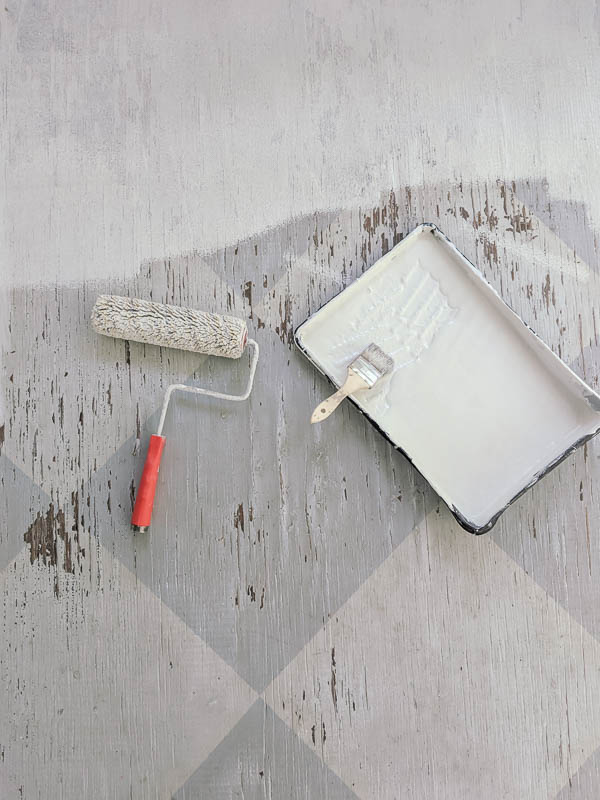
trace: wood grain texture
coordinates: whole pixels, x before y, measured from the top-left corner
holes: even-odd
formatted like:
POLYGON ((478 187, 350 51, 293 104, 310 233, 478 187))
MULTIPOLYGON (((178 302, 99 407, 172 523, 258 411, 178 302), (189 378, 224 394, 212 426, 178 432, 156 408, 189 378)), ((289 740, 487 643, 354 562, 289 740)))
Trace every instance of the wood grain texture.
POLYGON ((0 11, 2 81, 3 235, 0 329, 0 797, 7 798, 331 797, 461 799, 481 790, 492 800, 515 796, 593 799, 600 742, 598 695, 600 619, 600 449, 596 440, 570 457, 508 510, 485 544, 457 528, 422 478, 348 406, 317 430, 308 418, 328 386, 293 347, 293 329, 422 221, 436 222, 530 326, 597 391, 600 385, 599 169, 593 132, 599 110, 598 10, 593 2, 419 3, 408 6, 383 2, 173 4, 8 2, 0 11), (124 294, 242 316, 262 348, 255 392, 242 407, 179 397, 171 410, 152 535, 133 537, 127 522, 146 447, 167 384, 182 380, 237 391, 249 366, 99 337, 89 327, 90 310, 99 293, 124 294), (400 741, 407 767, 390 766, 400 741))

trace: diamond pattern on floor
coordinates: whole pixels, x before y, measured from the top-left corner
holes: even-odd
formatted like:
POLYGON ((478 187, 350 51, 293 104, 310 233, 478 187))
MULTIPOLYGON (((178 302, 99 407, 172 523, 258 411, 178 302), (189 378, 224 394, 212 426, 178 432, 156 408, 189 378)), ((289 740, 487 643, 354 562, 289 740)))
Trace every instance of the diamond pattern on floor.
POLYGON ((572 455, 509 509, 489 536, 532 578, 568 610, 570 614, 594 636, 600 639, 600 551, 597 534, 600 527, 600 438, 596 438, 572 455))
POLYGON ((175 795, 173 800, 314 800, 356 800, 356 796, 321 760, 312 749, 306 746, 273 712, 262 700, 257 700, 245 716, 213 752, 197 771, 175 795))
POLYGON ((565 201, 551 195, 547 181, 543 180, 520 180, 515 182, 515 190, 516 194, 533 214, 537 217, 594 270, 598 271, 598 266, 596 242, 597 235, 591 222, 589 214, 585 203, 576 201, 572 199, 565 201))
POLYGON ((55 797, 164 799, 181 785, 245 713, 257 697, 250 687, 129 571, 100 546, 89 556, 91 580, 86 591, 80 576, 62 575, 58 594, 53 571, 41 562, 32 564, 25 548, 0 576, 3 627, 0 657, 0 742, 2 746, 0 785, 20 788, 21 795, 3 794, 3 800, 55 797), (11 666, 20 663, 18 673, 11 666))
POLYGON ((475 538, 458 530, 448 513, 431 514, 348 601, 267 690, 265 697, 275 710, 361 798, 391 799, 400 797, 437 798, 526 797, 530 800, 546 800, 554 795, 600 743, 600 645, 488 537, 475 538))
POLYGON ((587 759, 574 776, 573 775, 553 800, 596 800, 599 794, 600 780, 600 749, 598 749, 587 759))
POLYGON ((24 473, 7 458, 0 454, 0 573, 23 547, 25 532, 37 523, 43 526, 50 507, 50 498, 24 473))
MULTIPOLYGON (((207 398, 174 397, 165 428, 167 440, 161 466, 150 536, 132 536, 129 526, 132 481, 138 481, 143 457, 134 455, 134 440, 127 442, 89 481, 81 505, 85 525, 256 690, 261 692, 332 614, 409 533, 436 499, 423 480, 350 404, 343 408, 312 438, 305 435, 311 410, 329 388, 323 379, 316 380, 313 368, 297 357, 290 365, 288 352, 277 338, 262 331, 260 377, 248 403, 216 403, 207 398), (259 431, 250 428, 251 415, 259 431)), ((221 385, 226 381, 227 362, 219 364, 221 385)), ((141 453, 145 452, 149 430, 142 438, 141 453)))

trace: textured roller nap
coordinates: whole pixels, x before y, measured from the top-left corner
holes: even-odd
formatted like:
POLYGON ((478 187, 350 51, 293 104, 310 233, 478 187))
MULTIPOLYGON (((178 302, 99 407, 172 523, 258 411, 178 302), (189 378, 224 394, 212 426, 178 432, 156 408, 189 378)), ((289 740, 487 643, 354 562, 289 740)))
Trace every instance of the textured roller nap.
POLYGON ((235 318, 187 308, 118 296, 100 295, 97 300, 92 313, 91 321, 95 331, 108 336, 201 353, 239 359, 245 348, 248 334, 245 321, 235 318))

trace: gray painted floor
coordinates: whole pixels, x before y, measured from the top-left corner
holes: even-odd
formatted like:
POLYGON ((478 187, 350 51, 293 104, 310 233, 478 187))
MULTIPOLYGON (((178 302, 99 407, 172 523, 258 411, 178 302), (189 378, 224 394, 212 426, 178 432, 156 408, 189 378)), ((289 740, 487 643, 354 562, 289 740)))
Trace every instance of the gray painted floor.
POLYGON ((0 798, 46 799, 349 798, 596 800, 600 783, 600 444, 590 441, 512 506, 489 535, 475 538, 462 531, 422 478, 349 404, 316 429, 307 420, 329 386, 292 346, 293 329, 423 220, 437 223, 532 328, 597 391, 600 373, 599 172, 595 126, 600 110, 600 16, 595 3, 362 3, 139 3, 9 2, 0 13, 3 76, 3 246, 0 330, 0 798), (106 291, 245 316, 262 349, 255 389, 245 405, 178 396, 167 416, 165 449, 151 533, 134 535, 129 527, 132 499, 167 384, 180 380, 237 391, 249 366, 96 336, 87 322, 95 297, 106 291))

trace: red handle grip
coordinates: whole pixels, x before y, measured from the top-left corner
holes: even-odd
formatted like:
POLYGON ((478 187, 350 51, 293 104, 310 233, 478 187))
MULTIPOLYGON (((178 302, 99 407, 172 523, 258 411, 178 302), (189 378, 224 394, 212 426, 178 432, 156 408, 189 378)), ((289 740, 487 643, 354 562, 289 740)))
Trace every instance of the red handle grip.
POLYGON ((145 529, 150 525, 160 462, 166 440, 164 436, 152 435, 150 440, 140 484, 138 489, 134 508, 131 520, 133 526, 140 529, 145 529))

